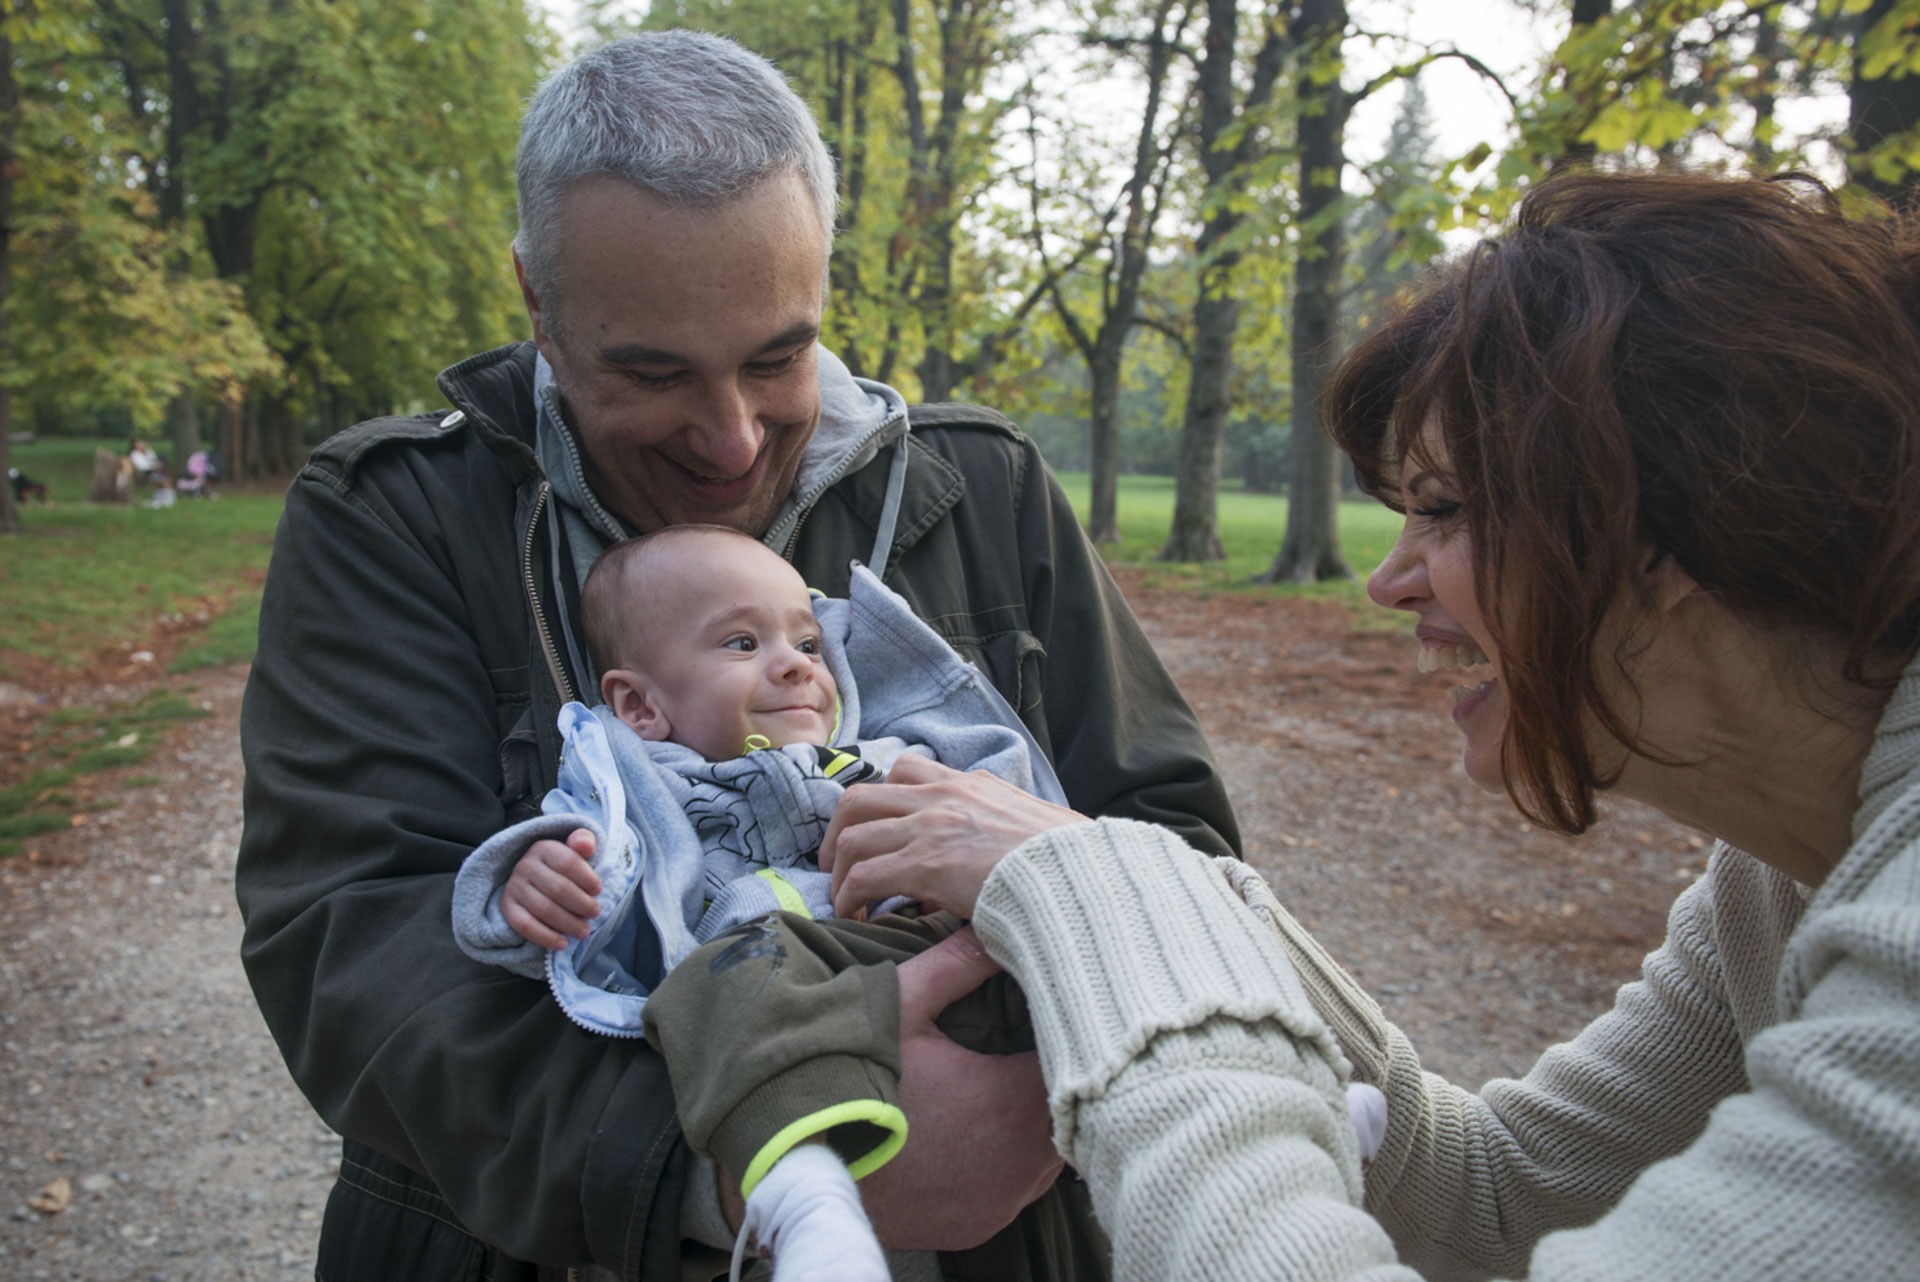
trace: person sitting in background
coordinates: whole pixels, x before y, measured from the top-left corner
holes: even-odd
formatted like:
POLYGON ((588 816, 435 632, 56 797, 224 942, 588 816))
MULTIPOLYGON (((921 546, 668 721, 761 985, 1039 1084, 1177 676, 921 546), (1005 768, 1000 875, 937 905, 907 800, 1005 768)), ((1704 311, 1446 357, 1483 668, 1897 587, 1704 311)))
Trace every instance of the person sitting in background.
POLYGON ((1527 1073, 1471 1092, 1422 1072, 1416 1049, 1245 866, 1195 853, 1162 828, 1134 822, 1084 822, 971 775, 850 793, 822 847, 841 903, 901 892, 972 917, 979 941, 1027 990, 1062 1155, 1087 1178, 1122 1279, 1503 1277, 1633 1279, 1920 1278, 1920 226, 1911 219, 1853 220, 1813 181, 1579 174, 1545 181, 1525 198, 1511 232, 1487 242, 1359 344, 1331 382, 1322 409, 1365 486, 1406 516, 1401 536, 1369 582, 1377 603, 1414 614, 1419 649, 1469 659, 1485 678, 1454 691, 1466 773, 1554 831, 1583 832, 1602 793, 1643 801, 1719 839, 1704 875, 1674 903, 1667 938, 1605 1014, 1527 1073), (1377 1084, 1389 1100, 1387 1136, 1363 1177, 1339 1090, 1349 1077, 1377 1084))
POLYGON ((134 479, 140 481, 164 480, 165 468, 157 453, 150 448, 143 438, 132 437, 126 457, 134 479))

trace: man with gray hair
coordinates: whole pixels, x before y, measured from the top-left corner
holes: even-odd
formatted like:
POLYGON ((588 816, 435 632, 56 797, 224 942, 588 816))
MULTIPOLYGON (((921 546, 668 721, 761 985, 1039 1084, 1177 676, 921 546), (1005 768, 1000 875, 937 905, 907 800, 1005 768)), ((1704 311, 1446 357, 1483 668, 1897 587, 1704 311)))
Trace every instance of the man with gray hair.
MULTIPOLYGON (((584 55, 541 86, 522 126, 516 263, 534 339, 463 360, 439 377, 452 410, 368 422, 324 442, 291 487, 272 562, 242 724, 247 810, 238 871, 246 966, 263 1013, 301 1089, 346 1142, 315 1269, 321 1279, 532 1278, 582 1263, 646 1281, 713 1276, 738 1218, 711 1166, 686 1150, 663 1063, 649 1047, 576 1029, 540 986, 467 959, 446 929, 454 875, 467 850, 534 811, 556 778, 559 707, 599 683, 577 626, 580 579, 604 546, 633 534, 691 521, 726 525, 759 536, 829 595, 845 595, 852 561, 863 560, 1000 689, 1050 756, 1076 809, 1171 825, 1204 851, 1230 853, 1238 835, 1198 725, 1144 639, 1031 442, 996 413, 971 406, 908 406, 893 389, 855 377, 819 343, 835 202, 833 167, 807 109, 767 62, 718 37, 670 32, 625 38, 584 55)), ((1060 1173, 1033 1058, 962 1051, 932 1023, 961 964, 939 949, 899 967, 900 1098, 910 1121, 907 1148, 860 1187, 896 1277, 1010 1280, 1104 1276, 1104 1249, 1077 1181, 1060 1173)))

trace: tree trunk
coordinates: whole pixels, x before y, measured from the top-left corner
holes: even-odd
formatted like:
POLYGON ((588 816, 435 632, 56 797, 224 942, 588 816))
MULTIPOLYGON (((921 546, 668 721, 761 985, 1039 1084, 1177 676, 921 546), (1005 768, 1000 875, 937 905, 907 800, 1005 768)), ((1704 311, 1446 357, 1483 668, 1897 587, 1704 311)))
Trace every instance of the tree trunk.
POLYGON ((1299 252, 1296 265, 1291 347, 1293 396, 1290 441, 1289 505, 1284 539, 1273 563, 1256 581, 1302 583, 1353 576, 1341 553, 1337 530, 1339 459, 1331 441, 1320 428, 1318 398, 1338 342, 1338 300, 1345 259, 1345 222, 1341 208, 1345 121, 1349 106, 1340 79, 1340 47, 1347 19, 1344 0, 1305 0, 1300 13, 1313 60, 1331 59, 1335 69, 1309 100, 1304 100, 1297 130, 1300 160, 1299 252))
POLYGON ((131 465, 125 456, 103 448, 95 448, 88 501, 96 503, 127 503, 131 497, 132 473, 131 465))
POLYGON ((1161 560, 1183 562, 1218 560, 1224 555, 1217 532, 1217 495, 1226 415, 1228 411, 1233 332, 1237 324, 1237 303, 1229 291, 1237 254, 1219 249, 1239 221, 1227 196, 1234 158, 1224 147, 1224 137, 1235 115, 1233 75, 1238 18, 1236 0, 1208 0, 1208 26, 1197 86, 1200 103, 1200 147, 1213 207, 1194 246, 1201 274, 1194 312, 1194 337, 1178 462, 1175 509, 1168 539, 1158 555, 1161 560))
POLYGON ((1849 133, 1851 140, 1848 159, 1852 180, 1898 209, 1910 205, 1919 186, 1915 172, 1902 163, 1898 177, 1887 177, 1876 172, 1866 155, 1888 140, 1899 137, 1920 124, 1920 75, 1910 74, 1898 63, 1883 76, 1868 78, 1862 74, 1862 60, 1857 52, 1860 40, 1894 12, 1899 0, 1875 0, 1860 19, 1850 89, 1849 133))
POLYGON ((1225 423, 1228 411, 1233 335, 1237 325, 1238 303, 1226 289, 1232 263, 1216 263, 1205 275, 1202 295, 1194 311, 1194 346, 1178 461, 1175 508, 1168 538, 1158 559, 1179 562, 1216 561, 1225 557, 1217 526, 1217 501, 1225 423))
POLYGON ((298 451, 299 426, 287 398, 276 394, 266 398, 259 415, 259 428, 262 462, 268 474, 277 476, 286 475, 295 470, 294 457, 298 451))
POLYGON ((167 418, 173 456, 169 461, 169 473, 176 476, 183 470, 190 455, 201 448, 201 439, 197 398, 192 389, 185 389, 175 395, 169 405, 167 418))
POLYGON ((245 459, 244 450, 243 401, 238 397, 221 402, 218 412, 218 426, 216 434, 217 449, 224 475, 231 480, 241 477, 245 459))
POLYGON ((235 480, 254 479, 267 474, 263 455, 260 428, 260 393, 250 393, 243 404, 241 430, 241 458, 244 464, 236 463, 231 470, 235 480))
POLYGON ((1119 470, 1119 398, 1122 353, 1115 344, 1112 353, 1096 348, 1096 359, 1089 367, 1091 385, 1088 459, 1090 494, 1088 533, 1094 543, 1116 542, 1120 536, 1117 519, 1117 481, 1119 470))
POLYGON ((1161 0, 1155 12, 1146 68, 1147 98, 1135 144, 1133 167, 1127 184, 1125 222, 1107 264, 1099 293, 1106 302, 1096 330, 1090 335, 1069 306, 1057 285, 1052 291, 1056 311, 1088 368, 1091 394, 1088 453, 1090 480, 1088 535, 1096 543, 1118 541, 1117 484, 1120 462, 1119 402, 1126 343, 1136 319, 1143 278, 1149 264, 1160 207, 1160 184, 1169 153, 1160 142, 1160 111, 1173 52, 1187 21, 1183 15, 1170 35, 1166 28, 1172 9, 1171 0, 1161 0))
POLYGON ((1779 25, 1775 11, 1763 11, 1757 22, 1754 45, 1754 65, 1759 69, 1757 88, 1751 98, 1755 121, 1751 154, 1754 165, 1762 174, 1773 169, 1775 152, 1770 139, 1777 108, 1777 69, 1781 58, 1779 25))
MULTIPOLYGON (((13 62, 10 27, 14 15, 12 3, 0 3, 0 473, 8 469, 13 416, 11 387, 4 376, 11 373, 13 358, 7 303, 10 292, 14 170, 17 164, 15 146, 18 97, 13 62)), ((0 533, 15 533, 19 528, 19 515, 15 507, 12 486, 0 487, 0 533)))

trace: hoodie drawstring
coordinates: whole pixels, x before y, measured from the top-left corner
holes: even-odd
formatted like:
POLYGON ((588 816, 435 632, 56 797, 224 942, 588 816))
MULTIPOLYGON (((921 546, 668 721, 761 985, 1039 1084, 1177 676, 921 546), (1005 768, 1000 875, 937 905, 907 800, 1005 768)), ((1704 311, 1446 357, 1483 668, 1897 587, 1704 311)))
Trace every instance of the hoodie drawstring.
POLYGON ((896 443, 894 457, 890 470, 888 486, 869 566, 876 579, 884 580, 904 490, 910 432, 903 432, 896 443))

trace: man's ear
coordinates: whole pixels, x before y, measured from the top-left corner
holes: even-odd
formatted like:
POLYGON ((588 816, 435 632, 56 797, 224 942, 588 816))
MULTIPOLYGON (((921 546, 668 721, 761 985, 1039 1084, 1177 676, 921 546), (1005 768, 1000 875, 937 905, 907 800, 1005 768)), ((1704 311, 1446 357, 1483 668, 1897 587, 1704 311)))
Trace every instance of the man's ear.
POLYGON ((645 677, 637 671, 615 669, 607 672, 601 678, 602 698, 620 720, 647 741, 664 741, 672 734, 672 726, 664 710, 659 705, 645 677))
POLYGON ((546 323, 547 312, 528 277, 517 246, 510 246, 515 273, 531 324, 536 345, 551 366, 554 362, 554 351, 546 323))

